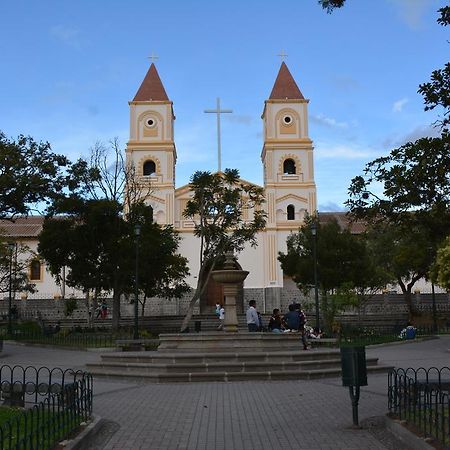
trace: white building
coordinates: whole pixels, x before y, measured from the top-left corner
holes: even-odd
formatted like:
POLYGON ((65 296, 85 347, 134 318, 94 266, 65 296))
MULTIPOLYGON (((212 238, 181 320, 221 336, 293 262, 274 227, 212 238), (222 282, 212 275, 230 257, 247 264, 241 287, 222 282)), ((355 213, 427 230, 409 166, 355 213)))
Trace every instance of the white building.
MULTIPOLYGON (((279 296, 279 291, 286 283, 277 257, 279 251, 286 252, 286 239, 289 233, 296 231, 303 222, 305 213, 313 214, 316 210, 316 188, 314 180, 313 145, 308 133, 308 104, 287 67, 283 61, 269 98, 265 102, 262 116, 264 133, 264 139, 261 155, 261 169, 264 173, 265 208, 267 213, 267 224, 265 230, 258 235, 258 246, 254 248, 248 247, 238 257, 242 268, 251 272, 245 282, 245 289, 262 289, 265 296, 279 296)), ((151 184, 151 193, 145 200, 152 207, 155 220, 162 225, 171 224, 183 236, 180 252, 189 259, 190 273, 189 284, 195 287, 199 261, 199 240, 193 235, 194 223, 184 218, 182 213, 191 194, 189 185, 177 187, 175 181, 177 155, 174 134, 174 117, 173 105, 168 96, 154 64, 152 64, 130 105, 130 138, 126 150, 127 161, 133 163, 141 182, 151 184)), ((220 288, 212 280, 205 301, 210 306, 223 298, 220 288)))

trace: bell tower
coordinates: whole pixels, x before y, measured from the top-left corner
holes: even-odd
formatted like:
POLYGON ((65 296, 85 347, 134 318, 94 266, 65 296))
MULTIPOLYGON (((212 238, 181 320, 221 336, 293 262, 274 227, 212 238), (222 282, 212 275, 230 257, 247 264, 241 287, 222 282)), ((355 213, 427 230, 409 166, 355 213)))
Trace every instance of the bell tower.
POLYGON ((266 258, 269 262, 266 268, 266 281, 268 285, 277 286, 283 286, 283 275, 277 259, 278 251, 286 252, 286 239, 289 233, 296 231, 303 222, 305 213, 314 214, 317 208, 316 203, 316 187, 314 179, 313 152, 313 146, 308 134, 308 113, 307 108, 309 100, 305 99, 286 65, 283 61, 269 98, 266 102, 262 116, 264 127, 264 141, 261 157, 264 169, 264 185, 266 197, 267 218, 265 247, 266 251, 266 258))
POLYGON ((133 100, 129 102, 130 108, 130 138, 127 144, 126 155, 127 164, 134 164, 138 182, 145 197, 145 203, 152 207, 154 220, 159 224, 173 224, 174 219, 175 166, 177 157, 174 139, 174 120, 173 103, 169 99, 153 62, 133 100))

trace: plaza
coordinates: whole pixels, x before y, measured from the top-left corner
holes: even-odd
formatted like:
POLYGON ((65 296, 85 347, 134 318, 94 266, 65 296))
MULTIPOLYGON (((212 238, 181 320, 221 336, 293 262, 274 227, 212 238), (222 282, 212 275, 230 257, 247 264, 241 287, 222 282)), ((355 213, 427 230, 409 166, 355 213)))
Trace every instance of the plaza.
MULTIPOLYGON (((134 450, 141 449, 170 450, 174 449, 235 450, 268 449, 307 449, 311 450, 342 449, 412 449, 411 443, 399 441, 384 429, 381 418, 387 413, 387 374, 368 374, 368 386, 362 387, 359 405, 359 417, 362 429, 352 428, 352 410, 348 390, 342 386, 340 377, 311 381, 301 380, 264 382, 256 381, 226 383, 222 382, 147 384, 125 381, 113 382, 99 378, 94 380, 94 414, 104 420, 96 436, 79 447, 87 450, 100 449, 134 450)), ((449 364, 450 336, 442 336, 436 339, 366 348, 367 355, 379 358, 381 363, 398 367, 442 367, 449 364)), ((99 352, 56 349, 15 344, 6 342, 1 362, 11 365, 15 364, 57 367, 85 368, 85 363, 99 361, 99 352)))

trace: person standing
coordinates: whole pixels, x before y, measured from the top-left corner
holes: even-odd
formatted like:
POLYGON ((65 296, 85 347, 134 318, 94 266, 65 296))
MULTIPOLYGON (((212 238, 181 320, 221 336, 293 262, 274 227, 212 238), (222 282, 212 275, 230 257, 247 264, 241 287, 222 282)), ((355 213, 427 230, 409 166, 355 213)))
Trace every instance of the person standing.
POLYGON ((308 350, 306 337, 306 333, 305 326, 307 321, 306 316, 302 309, 301 310, 301 306, 299 303, 295 304, 295 312, 297 312, 299 317, 299 331, 301 334, 301 338, 304 350, 308 350))
POLYGON ((222 305, 219 305, 219 314, 218 316, 220 324, 219 323, 218 330, 223 330, 224 326, 225 310, 222 305))
POLYGON ((247 310, 246 315, 246 319, 249 333, 250 332, 257 332, 260 325, 260 323, 258 315, 256 308, 256 301, 254 300, 250 300, 249 303, 249 307, 247 310))

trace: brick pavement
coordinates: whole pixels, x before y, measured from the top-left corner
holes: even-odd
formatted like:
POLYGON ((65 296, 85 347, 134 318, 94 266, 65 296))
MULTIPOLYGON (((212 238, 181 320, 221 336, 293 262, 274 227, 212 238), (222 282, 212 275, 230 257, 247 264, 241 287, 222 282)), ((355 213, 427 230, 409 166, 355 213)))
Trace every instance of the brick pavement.
MULTIPOLYGON (((149 449, 162 450, 183 449, 216 450, 288 449, 331 450, 381 449, 392 448, 367 429, 358 430, 352 429, 352 410, 347 388, 342 387, 340 379, 326 379, 311 381, 289 381, 216 383, 144 384, 96 380, 94 384, 94 412, 117 425, 115 433, 105 435, 104 444, 95 448, 128 450, 149 449)), ((450 337, 437 340, 367 349, 368 355, 378 356, 382 363, 416 367, 449 364, 450 337)), ((37 364, 65 367, 82 367, 86 362, 98 360, 99 355, 91 352, 61 350, 6 344, 2 363, 37 364)), ((387 376, 382 374, 369 375, 367 387, 361 388, 359 416, 361 422, 371 417, 384 415, 387 411, 387 376)))

